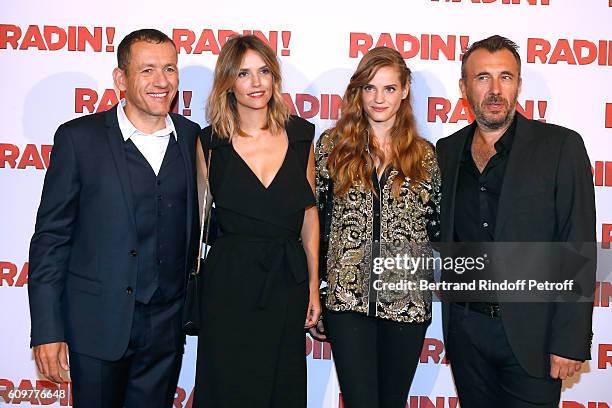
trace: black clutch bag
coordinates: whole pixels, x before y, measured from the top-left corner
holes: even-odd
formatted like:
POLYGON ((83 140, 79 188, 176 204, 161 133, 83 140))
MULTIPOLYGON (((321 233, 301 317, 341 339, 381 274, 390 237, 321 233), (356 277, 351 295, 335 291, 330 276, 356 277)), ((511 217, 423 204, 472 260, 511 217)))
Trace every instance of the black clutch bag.
POLYGON ((190 336, 197 336, 199 331, 200 325, 199 300, 200 298, 200 280, 199 273, 195 273, 195 268, 189 275, 187 283, 185 302, 183 309, 183 313, 182 317, 183 321, 183 329, 185 333, 190 336))
POLYGON ((212 206, 208 205, 209 191, 209 177, 211 154, 211 150, 209 147, 208 152, 208 160, 203 164, 198 153, 197 178, 201 219, 199 239, 199 250, 196 265, 190 272, 187 280, 185 300, 182 316, 182 324, 185 334, 192 336, 197 336, 201 327, 200 307, 202 287, 201 276, 202 268, 208 252, 208 240, 211 221, 211 216, 212 206), (202 168, 207 169, 204 175, 202 168))

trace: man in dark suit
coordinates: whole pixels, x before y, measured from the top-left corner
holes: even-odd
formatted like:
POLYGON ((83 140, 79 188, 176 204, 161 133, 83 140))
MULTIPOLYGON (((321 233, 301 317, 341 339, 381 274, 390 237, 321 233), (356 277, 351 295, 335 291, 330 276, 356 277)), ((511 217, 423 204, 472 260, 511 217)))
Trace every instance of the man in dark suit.
POLYGON ((143 29, 128 34, 118 46, 118 67, 112 72, 116 87, 125 93, 125 99, 108 111, 78 118, 61 125, 56 132, 50 164, 46 175, 34 234, 30 244, 29 294, 31 321, 31 343, 38 370, 53 382, 65 382, 70 370, 74 407, 172 407, 185 344, 181 324, 181 312, 187 276, 196 256, 198 221, 195 169, 196 124, 169 111, 178 86, 177 52, 171 39, 157 30, 143 29))
MULTIPOLYGON (((449 296, 442 306, 446 348, 462 408, 503 406, 508 407, 557 407, 560 397, 561 381, 579 371, 584 360, 590 359, 592 308, 592 295, 595 283, 595 204, 590 162, 581 138, 576 132, 562 127, 529 120, 514 111, 521 86, 520 61, 516 44, 504 37, 493 36, 473 44, 463 56, 460 88, 476 118, 475 122, 437 143, 437 153, 442 175, 441 241, 459 246, 491 248, 496 255, 486 261, 485 276, 506 279, 514 277, 577 277, 574 292, 562 294, 562 301, 534 297, 528 302, 521 301, 523 294, 497 291, 479 293, 468 302, 449 296)), ((443 281, 470 279, 469 273, 459 277, 451 271, 443 271, 443 281)))

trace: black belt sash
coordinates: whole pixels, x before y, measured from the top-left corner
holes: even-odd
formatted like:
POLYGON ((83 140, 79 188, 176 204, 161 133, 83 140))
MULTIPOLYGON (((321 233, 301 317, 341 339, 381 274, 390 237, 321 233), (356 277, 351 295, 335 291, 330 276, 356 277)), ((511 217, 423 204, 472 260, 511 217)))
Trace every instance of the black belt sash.
POLYGON ((256 257, 256 261, 266 272, 266 276, 259 295, 258 306, 261 310, 265 308, 270 297, 273 283, 275 277, 281 277, 283 273, 290 273, 296 284, 300 284, 307 280, 308 272, 306 258, 302 244, 298 237, 294 236, 274 237, 275 238, 237 234, 229 234, 225 233, 219 239, 234 241, 242 243, 247 242, 264 244, 266 248, 256 257))

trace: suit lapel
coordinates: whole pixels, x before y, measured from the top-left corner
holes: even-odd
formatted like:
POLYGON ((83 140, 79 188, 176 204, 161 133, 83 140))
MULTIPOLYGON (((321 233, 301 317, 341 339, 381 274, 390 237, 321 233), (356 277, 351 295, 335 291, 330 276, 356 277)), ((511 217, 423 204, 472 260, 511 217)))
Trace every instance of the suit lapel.
POLYGON ((191 242, 192 225, 194 214, 191 198, 195 196, 195 190, 194 192, 195 185, 194 181, 195 173, 195 165, 193 155, 195 151, 195 142, 193 147, 186 144, 192 139, 186 137, 187 132, 184 132, 182 127, 180 125, 178 120, 173 120, 173 121, 177 135, 177 141, 184 162, 186 179, 187 191, 186 226, 186 241, 187 243, 191 242))
POLYGON ((514 139, 508 160, 507 166, 505 170, 503 183, 499 199, 494 238, 498 242, 501 237, 501 232, 508 215, 511 211, 516 192, 519 191, 524 181, 530 177, 530 166, 524 164, 531 162, 529 158, 533 150, 530 146, 534 139, 534 135, 531 123, 517 112, 517 121, 514 139))
POLYGON ((133 228, 136 228, 134 213, 133 197, 127 162, 124 145, 124 140, 119 127, 117 116, 117 106, 116 106, 106 112, 106 116, 107 134, 110 147, 117 170, 118 176, 122 189, 123 195, 133 228))
POLYGON ((446 208, 446 214, 441 218, 448 221, 448 227, 446 231, 446 240, 450 242, 454 240, 454 227, 455 207, 457 183, 458 179, 460 164, 463 153, 469 134, 474 132, 475 122, 472 123, 472 124, 464 128, 459 135, 455 145, 450 146, 446 154, 448 161, 445 167, 450 170, 449 181, 443 191, 443 196, 449 197, 449 202, 446 208))

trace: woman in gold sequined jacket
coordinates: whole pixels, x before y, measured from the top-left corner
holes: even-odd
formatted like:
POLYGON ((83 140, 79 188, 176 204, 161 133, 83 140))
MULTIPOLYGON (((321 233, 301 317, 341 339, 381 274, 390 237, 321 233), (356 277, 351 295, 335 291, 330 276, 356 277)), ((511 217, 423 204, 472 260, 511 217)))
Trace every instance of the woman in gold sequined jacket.
POLYGON ((430 268, 427 261, 433 257, 431 242, 436 240, 439 232, 440 175, 432 145, 418 135, 410 100, 411 73, 398 51, 380 47, 370 51, 363 57, 351 79, 343 99, 342 114, 335 127, 322 134, 316 146, 316 188, 321 227, 320 273, 327 283, 325 330, 331 344, 344 403, 347 408, 404 407, 431 315, 431 291, 419 289, 420 282, 433 280, 433 263, 430 268))

